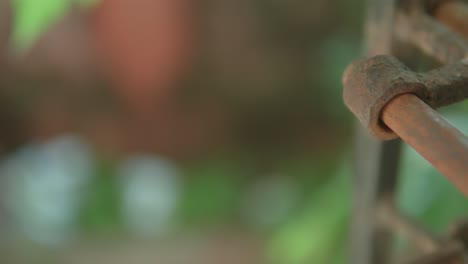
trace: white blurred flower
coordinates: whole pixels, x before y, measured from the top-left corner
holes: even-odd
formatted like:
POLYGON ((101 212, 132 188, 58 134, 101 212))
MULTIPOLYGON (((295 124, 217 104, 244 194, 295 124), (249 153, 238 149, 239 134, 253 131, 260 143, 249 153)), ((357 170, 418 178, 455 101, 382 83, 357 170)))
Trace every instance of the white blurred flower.
POLYGON ((79 139, 72 136, 64 136, 42 144, 31 144, 24 147, 9 157, 2 165, 2 171, 7 180, 6 205, 20 232, 33 241, 47 245, 57 245, 66 241, 72 235, 75 228, 75 222, 80 204, 82 191, 92 174, 93 164, 90 149, 79 139))
POLYGON ((178 203, 180 190, 180 184, 176 167, 171 162, 152 156, 135 156, 125 161, 118 172, 122 183, 123 201, 122 209, 124 219, 128 228, 137 235, 142 236, 156 236, 161 235, 170 230, 174 214, 178 203))

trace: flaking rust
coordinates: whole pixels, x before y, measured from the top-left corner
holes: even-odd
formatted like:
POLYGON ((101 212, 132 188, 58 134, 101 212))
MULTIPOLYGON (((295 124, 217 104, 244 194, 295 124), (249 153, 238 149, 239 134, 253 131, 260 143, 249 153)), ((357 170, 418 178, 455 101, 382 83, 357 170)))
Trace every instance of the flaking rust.
MULTIPOLYGON (((368 0, 368 18, 366 34, 366 55, 370 56, 395 54, 396 49, 404 51, 407 47, 416 48, 444 66, 425 73, 414 73, 395 58, 382 56, 357 61, 348 67, 343 76, 344 89, 343 96, 346 104, 372 135, 384 140, 399 137, 417 151, 445 176, 462 192, 468 196, 468 138, 450 124, 433 109, 454 103, 468 97, 468 78, 467 61, 462 59, 468 56, 468 46, 466 30, 468 23, 466 2, 454 0, 410 0, 406 1, 386 0, 368 0)), ((357 189, 353 196, 354 202, 351 232, 352 241, 350 245, 350 262, 355 264, 394 263, 391 257, 392 235, 402 226, 398 216, 385 225, 384 221, 376 216, 384 201, 394 202, 398 170, 400 144, 399 140, 381 142, 371 138, 363 127, 358 127, 356 142, 356 155, 355 180, 357 189)), ((429 264, 445 264, 466 263, 465 251, 468 239, 452 234, 427 252, 423 251, 421 256, 408 263, 429 264)), ((422 230, 418 226, 406 225, 407 234, 415 234, 415 230, 422 230)), ((421 241, 417 239, 413 246, 421 241)))
POLYGON ((383 140, 393 139, 398 137, 395 133, 380 121, 381 112, 384 106, 393 98, 401 94, 410 93, 423 94, 426 89, 424 85, 416 73, 413 72, 395 58, 391 56, 380 55, 369 59, 354 61, 345 71, 343 78, 343 84, 344 88, 343 93, 344 102, 366 128, 376 137, 383 140))
POLYGON ((468 97, 468 66, 465 60, 436 69, 424 74, 417 74, 393 57, 383 55, 353 62, 346 70, 343 77, 343 95, 345 103, 370 133, 382 140, 387 140, 399 137, 417 151, 466 195, 468 196, 468 138, 447 122, 433 108, 458 102, 468 97))

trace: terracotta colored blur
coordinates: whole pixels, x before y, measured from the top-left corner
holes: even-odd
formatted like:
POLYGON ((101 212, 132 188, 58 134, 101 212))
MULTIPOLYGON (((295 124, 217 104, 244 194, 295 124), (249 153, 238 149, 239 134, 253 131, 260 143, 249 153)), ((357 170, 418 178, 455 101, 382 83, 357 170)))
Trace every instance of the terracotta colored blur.
POLYGON ((385 124, 401 137, 400 138, 412 147, 427 160, 442 174, 462 192, 468 197, 468 138, 458 130, 450 124, 441 116, 417 97, 411 94, 405 94, 397 97, 390 101, 383 110, 381 118, 385 124))
POLYGON ((192 33, 194 25, 191 14, 192 10, 192 1, 188 0, 101 0, 95 12, 93 27, 97 46, 103 62, 104 69, 109 75, 121 97, 132 109, 143 115, 152 115, 156 107, 165 102, 183 77, 190 62, 191 54, 193 48, 192 33))
POLYGON ((447 0, 449 1, 444 1, 439 5, 437 7, 433 12, 433 13, 437 20, 438 20, 451 29, 456 32, 468 38, 468 3, 458 0, 447 0))

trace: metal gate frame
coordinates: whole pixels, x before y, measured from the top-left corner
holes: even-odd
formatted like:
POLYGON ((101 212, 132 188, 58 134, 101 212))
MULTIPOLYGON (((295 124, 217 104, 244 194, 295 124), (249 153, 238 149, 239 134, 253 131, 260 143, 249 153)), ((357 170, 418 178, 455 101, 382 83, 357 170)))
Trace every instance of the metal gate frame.
POLYGON ((400 213, 394 204, 400 159, 401 140, 380 141, 400 137, 428 160, 460 190, 468 196, 468 138, 449 124, 432 109, 458 102, 468 97, 468 40, 468 5, 460 0, 368 0, 368 7, 365 42, 365 55, 373 58, 356 62, 349 66, 344 75, 344 98, 347 105, 361 121, 356 127, 353 210, 349 259, 351 264, 378 264, 393 263, 392 252, 392 234, 398 233, 403 235, 424 254, 408 263, 466 263, 465 253, 468 230, 467 224, 462 223, 455 228, 452 233, 444 237, 437 237, 400 213), (444 66, 426 74, 414 73, 392 57, 401 54, 401 49, 409 49, 415 47, 444 66))

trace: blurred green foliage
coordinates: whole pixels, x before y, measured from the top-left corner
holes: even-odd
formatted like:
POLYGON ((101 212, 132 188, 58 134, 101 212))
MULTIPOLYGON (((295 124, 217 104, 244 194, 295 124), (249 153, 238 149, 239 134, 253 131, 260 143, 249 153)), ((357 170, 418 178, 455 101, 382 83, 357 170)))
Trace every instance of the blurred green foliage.
MULTIPOLYGON (((286 264, 319 263, 343 263, 346 255, 346 238, 351 209, 350 199, 351 193, 351 175, 349 167, 340 154, 330 161, 326 157, 306 159, 301 161, 286 161, 274 167, 274 172, 295 178, 303 184, 304 196, 299 205, 288 221, 271 232, 271 239, 267 244, 266 251, 273 263, 286 264)), ((179 207, 179 215, 181 222, 190 225, 211 225, 236 219, 246 182, 260 174, 247 163, 233 161, 229 162, 214 159, 196 165, 183 167, 184 189, 179 207)), ((398 204, 405 213, 416 218, 430 228, 442 232, 452 220, 466 215, 468 204, 463 196, 412 149, 405 147, 399 187, 398 204)), ((344 32, 333 32, 320 46, 320 80, 316 80, 325 89, 321 89, 321 101, 329 116, 344 120, 345 111, 341 102, 340 75, 346 64, 358 54, 358 41, 355 35, 344 32)), ((97 0, 13 0, 14 16, 14 25, 12 40, 15 50, 22 52, 29 48, 42 32, 58 20, 76 4, 85 7, 91 6, 97 0)), ((114 165, 102 161, 86 195, 87 199, 82 211, 81 223, 84 230, 99 231, 120 227, 119 194, 113 169, 114 165)), ((468 135, 468 124, 465 114, 468 108, 468 104, 462 104, 446 113, 447 119, 468 135)), ((350 1, 346 1, 347 5, 356 6, 350 1)), ((347 20, 357 21, 354 17, 347 20)), ((354 12, 347 12, 348 17, 354 12)))
POLYGON ((87 8, 97 3, 97 0, 16 0, 12 0, 13 10, 13 20, 14 18, 11 40, 14 50, 18 52, 25 52, 45 30, 65 15, 72 7, 76 6, 87 8))
POLYGON ((270 243, 268 250, 269 257, 273 263, 288 263, 292 264, 311 263, 341 263, 344 259, 344 244, 349 216, 351 208, 350 203, 350 183, 349 170, 348 166, 343 165, 325 182, 309 190, 310 194, 302 211, 292 218, 290 222, 285 225, 278 230, 270 243))
POLYGON ((247 167, 231 162, 213 160, 212 162, 198 164, 185 168, 184 179, 184 190, 179 210, 179 214, 182 222, 189 224, 208 225, 230 222, 234 215, 233 209, 238 207, 239 199, 241 195, 243 183, 248 176, 251 175, 247 167))
POLYGON ((93 179, 84 194, 85 200, 80 216, 80 221, 84 231, 93 232, 99 232, 114 231, 119 228, 121 228, 120 204, 121 200, 118 183, 116 177, 114 167, 115 164, 102 160, 98 162, 93 179))
MULTIPOLYGON (((351 176, 349 166, 344 166, 325 182, 309 189, 312 194, 302 212, 293 217, 291 221, 282 227, 274 234, 268 251, 273 263, 290 263, 294 264, 317 263, 343 263, 346 255, 346 237, 351 208, 350 200, 351 188, 351 176)), ((403 152, 403 161, 397 197, 398 204, 404 213, 417 219, 421 224, 434 231, 441 233, 447 230, 449 224, 464 217, 468 217, 468 203, 466 198, 450 183, 416 152, 406 145, 403 152)), ((445 114, 446 119, 466 134, 468 134, 468 122, 466 122, 466 116, 462 110, 467 105, 459 105, 456 109, 452 109, 445 114)))

